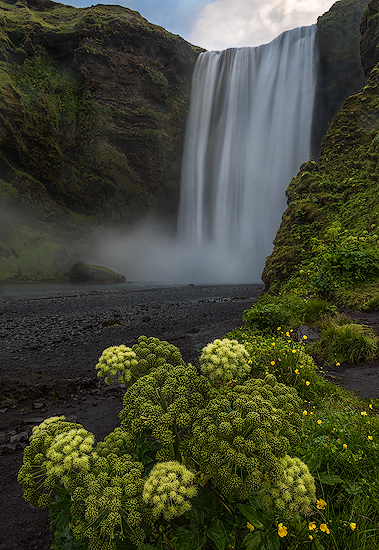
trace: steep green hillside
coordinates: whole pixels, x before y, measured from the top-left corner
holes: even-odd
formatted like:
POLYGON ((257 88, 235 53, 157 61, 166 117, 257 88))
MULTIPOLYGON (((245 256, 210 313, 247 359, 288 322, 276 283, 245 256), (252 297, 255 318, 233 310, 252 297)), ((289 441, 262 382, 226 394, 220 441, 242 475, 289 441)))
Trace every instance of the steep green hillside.
MULTIPOLYGON (((311 161, 302 166, 299 173, 291 182, 287 190, 288 205, 275 239, 273 252, 267 260, 263 275, 267 290, 274 292, 287 288, 296 289, 300 292, 316 291, 330 295, 342 303, 349 303, 358 307, 374 305, 379 277, 379 68, 378 64, 370 74, 367 85, 357 94, 349 97, 332 123, 323 142, 319 166, 311 161)), ((373 42, 378 28, 378 0, 373 0, 367 9, 362 24, 362 45, 367 42, 369 33, 373 42)), ((366 56, 366 49, 362 47, 363 66, 368 66, 370 62, 366 56)))
POLYGON ((175 214, 179 183, 182 142, 190 88, 190 80, 198 51, 179 37, 149 23, 136 12, 117 6, 102 5, 80 9, 44 0, 18 1, 0 2, 0 207, 3 213, 0 228, 0 242, 8 239, 8 230, 17 215, 29 225, 37 221, 35 229, 57 233, 64 239, 89 239, 96 227, 117 224, 127 226, 156 207, 167 216, 175 214))

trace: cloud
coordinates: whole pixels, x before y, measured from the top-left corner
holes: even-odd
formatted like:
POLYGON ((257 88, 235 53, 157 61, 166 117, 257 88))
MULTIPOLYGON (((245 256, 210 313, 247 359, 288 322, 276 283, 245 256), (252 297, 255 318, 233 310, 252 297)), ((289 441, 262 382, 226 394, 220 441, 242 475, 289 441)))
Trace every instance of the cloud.
POLYGON ((194 44, 201 46, 209 50, 219 50, 231 47, 255 46, 269 42, 282 32, 299 26, 315 24, 318 17, 328 10, 335 1, 332 0, 217 0, 204 7, 194 24, 189 40, 194 44))

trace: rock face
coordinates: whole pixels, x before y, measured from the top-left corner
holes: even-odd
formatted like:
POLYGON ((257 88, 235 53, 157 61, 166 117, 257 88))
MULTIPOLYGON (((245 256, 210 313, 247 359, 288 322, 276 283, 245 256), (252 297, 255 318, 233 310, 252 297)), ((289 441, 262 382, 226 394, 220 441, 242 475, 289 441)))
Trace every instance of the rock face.
POLYGON ((127 225, 158 203, 172 206, 178 189, 183 129, 187 110, 191 75, 199 51, 183 40, 148 22, 137 13, 122 7, 101 5, 89 8, 78 9, 44 0, 0 2, 0 60, 0 170, 2 199, 13 204, 20 202, 39 217, 57 216, 78 224, 88 221, 105 223, 120 222, 127 225))
POLYGON ((365 75, 368 76, 373 69, 379 62, 379 0, 372 0, 368 5, 361 22, 360 33, 361 31, 361 39, 360 44, 362 64, 365 75))
POLYGON ((89 242, 94 227, 129 226, 143 215, 155 209, 166 218, 175 217, 178 195, 182 146, 192 72, 199 50, 161 28, 151 24, 134 11, 118 6, 101 5, 79 9, 46 0, 10 0, 0 3, 0 209, 5 213, 0 223, 0 241, 5 241, 17 214, 22 221, 28 215, 51 233, 55 232, 67 243, 80 239, 89 242))
POLYGON ((369 0, 339 0, 325 14, 318 18, 317 24, 318 28, 316 39, 319 51, 318 73, 315 102, 313 127, 312 132, 312 154, 316 159, 319 155, 321 143, 326 133, 328 126, 342 106, 347 97, 358 92, 366 82, 361 63, 359 50, 360 32, 360 23, 365 9, 369 0))
POLYGON ((69 273, 70 283, 104 283, 108 284, 113 283, 125 283, 125 277, 116 273, 109 269, 102 266, 91 265, 80 262, 76 262, 71 268, 69 273))
MULTIPOLYGON (((288 208, 283 215, 282 222, 274 241, 274 250, 267 260, 262 278, 266 284, 266 289, 275 290, 279 283, 288 281, 298 273, 301 262, 310 262, 313 253, 312 248, 318 239, 330 238, 336 233, 341 234, 345 231, 356 234, 376 231, 379 224, 379 64, 370 73, 367 84, 356 94, 348 98, 340 111, 335 117, 322 144, 319 166, 314 162, 305 163, 287 189, 288 208)), ((362 44, 374 44, 368 49, 363 45, 363 65, 368 68, 373 62, 372 52, 378 48, 377 25, 373 23, 378 20, 378 0, 372 0, 366 10, 362 25, 363 33, 362 44)))

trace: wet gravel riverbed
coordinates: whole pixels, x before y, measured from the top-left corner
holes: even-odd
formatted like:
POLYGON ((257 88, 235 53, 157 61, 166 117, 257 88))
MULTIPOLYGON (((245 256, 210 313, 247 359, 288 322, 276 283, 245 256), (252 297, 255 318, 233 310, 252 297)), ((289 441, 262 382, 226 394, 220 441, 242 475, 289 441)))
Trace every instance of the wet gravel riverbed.
POLYGON ((64 392, 70 384, 95 376, 94 366, 105 347, 122 344, 133 345, 141 334, 167 340, 179 347, 186 361, 196 363, 199 349, 217 337, 241 324, 242 311, 251 306, 262 291, 262 285, 234 285, 175 287, 125 291, 111 290, 98 290, 48 296, 13 298, 0 300, 0 343, 1 355, 0 368, 1 396, 8 397, 41 391, 53 388, 58 394, 64 392))

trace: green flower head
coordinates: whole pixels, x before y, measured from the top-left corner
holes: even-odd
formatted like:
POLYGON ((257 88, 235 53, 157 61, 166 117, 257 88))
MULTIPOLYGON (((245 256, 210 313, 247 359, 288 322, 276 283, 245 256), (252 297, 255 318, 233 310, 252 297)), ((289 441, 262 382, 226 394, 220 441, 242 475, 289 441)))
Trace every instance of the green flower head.
POLYGON ((153 516, 157 518, 161 515, 168 520, 182 515, 192 507, 189 500, 197 495, 197 490, 194 484, 194 474, 183 465, 178 462, 170 461, 156 464, 152 470, 144 485, 142 496, 144 503, 150 505, 152 509, 153 516))
POLYGON ((248 363, 249 356, 244 346, 237 341, 225 338, 223 340, 218 339, 204 347, 200 359, 200 364, 202 373, 212 380, 218 380, 222 381, 224 385, 231 380, 235 378, 242 378, 248 374, 251 369, 248 363))

